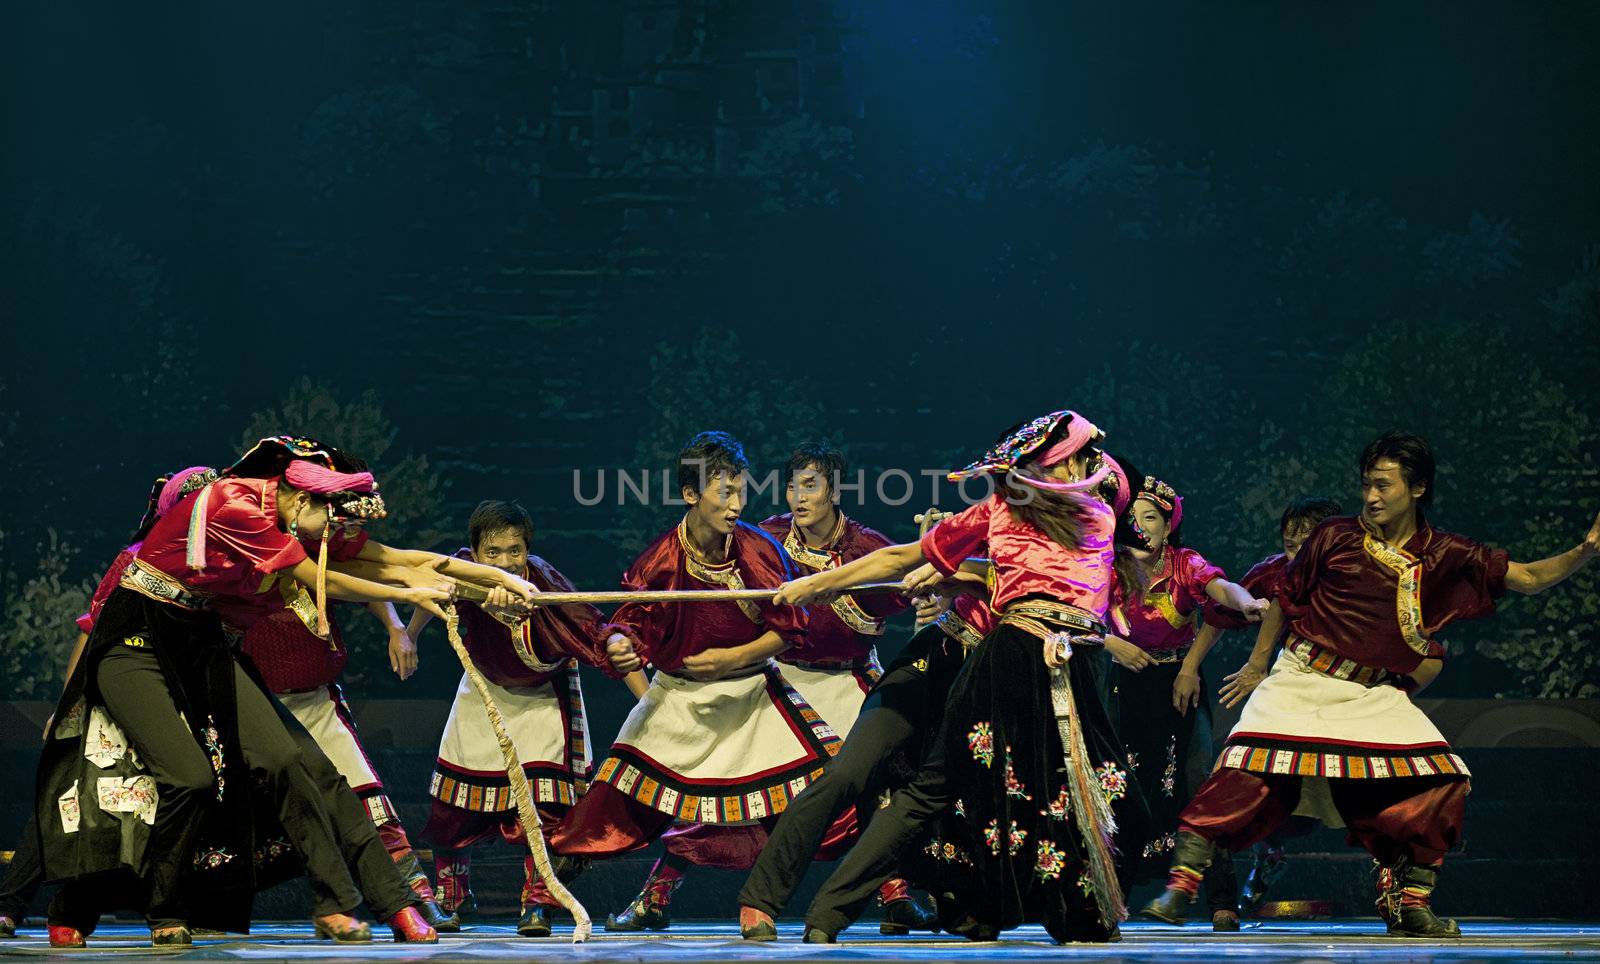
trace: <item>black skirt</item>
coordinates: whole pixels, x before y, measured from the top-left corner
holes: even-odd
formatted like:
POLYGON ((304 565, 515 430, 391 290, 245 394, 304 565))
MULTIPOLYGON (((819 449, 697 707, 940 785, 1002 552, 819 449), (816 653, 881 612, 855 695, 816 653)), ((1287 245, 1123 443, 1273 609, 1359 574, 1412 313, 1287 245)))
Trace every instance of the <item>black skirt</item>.
POLYGON ((1004 621, 974 651, 952 687, 942 730, 944 766, 952 808, 915 858, 918 878, 937 894, 947 894, 972 920, 957 925, 960 932, 983 938, 1025 923, 1042 923, 1056 941, 1105 941, 1126 914, 1117 848, 1124 838, 1141 839, 1148 816, 1103 703, 1105 663, 1102 647, 1081 634, 1069 637, 1075 647, 1065 667, 1051 668, 1044 660, 1044 640, 1004 621))
POLYGON ((1135 674, 1117 665, 1112 671, 1112 713, 1133 774, 1150 810, 1149 831, 1143 840, 1127 842, 1135 881, 1165 878, 1170 862, 1170 852, 1175 845, 1179 814, 1209 773, 1212 760, 1211 715, 1204 676, 1200 681, 1201 703, 1186 715, 1178 713, 1172 706, 1172 690, 1182 663, 1173 662, 1150 665, 1135 674))
POLYGON ((207 808, 195 853, 181 858, 195 861, 182 888, 190 926, 247 932, 254 892, 303 872, 297 855, 287 843, 267 794, 254 786, 239 745, 234 680, 235 658, 215 614, 158 602, 130 589, 118 588, 108 597, 56 709, 55 722, 41 752, 35 805, 46 879, 57 883, 82 882, 119 904, 139 908, 139 878, 159 855, 148 852, 149 825, 135 813, 103 811, 89 799, 89 789, 108 774, 131 779, 142 771, 130 753, 104 768, 88 759, 89 722, 103 702, 96 683, 99 661, 113 647, 134 636, 155 652, 174 703, 218 773, 219 797, 207 808), (69 829, 61 800, 69 795, 78 799, 75 828, 69 829), (246 859, 202 860, 199 855, 246 855, 246 859))

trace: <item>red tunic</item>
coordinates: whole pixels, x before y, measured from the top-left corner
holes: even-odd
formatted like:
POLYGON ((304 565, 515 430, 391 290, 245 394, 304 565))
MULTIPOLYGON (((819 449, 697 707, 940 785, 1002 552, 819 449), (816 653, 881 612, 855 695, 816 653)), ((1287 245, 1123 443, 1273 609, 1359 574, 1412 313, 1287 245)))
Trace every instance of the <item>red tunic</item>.
POLYGON ((957 615, 981 636, 987 636, 999 621, 990 606, 982 600, 972 596, 963 594, 954 598, 951 606, 957 615))
MULTIPOLYGON (((248 597, 219 597, 211 603, 226 625, 242 635, 241 648, 252 660, 273 693, 302 692, 326 686, 339 678, 348 660, 336 609, 329 607, 330 636, 327 640, 315 635, 316 611, 312 593, 285 573, 277 573, 264 580, 260 592, 248 597)), ((329 540, 330 561, 348 561, 357 557, 369 538, 362 530, 351 536, 338 529, 329 540)), ((311 554, 320 550, 315 540, 304 540, 301 547, 311 554)))
POLYGON ((119 585, 124 572, 139 548, 139 544, 135 543, 123 549, 103 576, 91 598, 88 611, 77 617, 76 622, 81 631, 85 634, 91 633, 95 622, 107 599, 119 585))
POLYGON ((1126 599, 1119 581, 1114 595, 1128 623, 1128 640, 1148 652, 1167 652, 1183 648, 1193 641, 1196 631, 1193 615, 1208 600, 1204 589, 1212 580, 1226 578, 1223 570, 1207 561, 1194 549, 1183 547, 1167 548, 1162 570, 1153 577, 1142 599, 1126 599))
MULTIPOLYGON (((808 613, 803 609, 764 602, 743 604, 733 602, 689 603, 628 603, 617 609, 607 630, 624 633, 632 637, 640 657, 668 673, 680 671, 685 658, 711 649, 738 646, 752 641, 773 630, 792 646, 804 647, 808 613)), ((741 521, 733 533, 727 562, 712 566, 688 545, 683 523, 659 537, 633 563, 622 578, 623 590, 695 590, 737 588, 777 588, 795 575, 783 548, 762 530, 741 521)))
MULTIPOLYGON (((575 658, 616 677, 604 650, 603 614, 591 605, 536 606, 529 618, 513 628, 471 602, 456 603, 463 643, 476 666, 489 681, 504 687, 529 687, 541 685, 565 673, 570 659, 575 658)), ((576 588, 561 572, 540 557, 530 554, 524 576, 541 591, 568 592, 576 588)), ((464 548, 455 553, 457 558, 475 562, 471 550, 464 548)))
MULTIPOLYGON (((1256 598, 1270 600, 1277 595, 1289 561, 1286 555, 1279 553, 1268 557, 1254 565, 1238 583, 1256 598)), ((1207 624, 1220 629, 1231 630, 1242 629, 1253 625, 1238 611, 1217 603, 1213 600, 1207 600, 1204 609, 1204 619, 1207 624)))
POLYGON ((993 560, 996 576, 992 607, 1002 613, 1009 603, 1030 595, 1041 595, 1078 608, 1103 619, 1111 603, 1114 558, 1113 535, 1115 518, 1109 506, 1091 500, 1082 549, 1072 550, 1059 545, 1034 526, 1017 521, 1010 512, 1003 497, 998 493, 941 522, 921 538, 923 556, 943 574, 952 575, 966 557, 986 554, 993 560))
POLYGON ((1374 539, 1370 540, 1359 517, 1331 517, 1315 529, 1285 573, 1278 596, 1294 634, 1359 663, 1401 674, 1414 670, 1424 657, 1444 657, 1444 648, 1432 638, 1455 620, 1480 618, 1491 614, 1504 590, 1509 559, 1507 553, 1424 524, 1399 552, 1374 539), (1408 612, 1418 613, 1410 644, 1402 620, 1408 612), (1393 564, 1413 574, 1420 562, 1420 578, 1404 580, 1393 564))
POLYGON ((294 566, 308 557, 302 545, 277 526, 276 501, 277 479, 226 478, 183 498, 153 526, 135 557, 193 589, 220 596, 250 596, 259 592, 266 577, 294 566), (188 531, 194 506, 198 498, 209 499, 205 567, 197 572, 187 566, 188 531))
MULTIPOLYGON (((841 596, 832 605, 810 606, 804 658, 805 663, 834 662, 851 664, 867 658, 883 631, 883 619, 907 609, 908 602, 897 594, 864 594, 859 597, 841 596)), ((836 568, 893 543, 886 536, 842 515, 835 537, 827 547, 813 548, 805 545, 799 533, 793 531, 791 514, 784 514, 763 520, 760 527, 783 545, 800 574, 836 568)))
MULTIPOLYGON (((316 604, 310 591, 286 574, 272 574, 261 580, 259 591, 246 595, 219 597, 212 601, 212 607, 227 625, 240 632, 249 630, 257 621, 296 603, 302 607, 316 604)), ((329 558, 333 563, 354 560, 368 541, 368 534, 361 530, 348 537, 342 529, 333 533, 329 541, 329 558)), ((314 559, 319 550, 318 540, 304 539, 301 543, 301 549, 314 559)), ((320 648, 328 649, 328 642, 316 637, 312 632, 311 637, 320 648)))

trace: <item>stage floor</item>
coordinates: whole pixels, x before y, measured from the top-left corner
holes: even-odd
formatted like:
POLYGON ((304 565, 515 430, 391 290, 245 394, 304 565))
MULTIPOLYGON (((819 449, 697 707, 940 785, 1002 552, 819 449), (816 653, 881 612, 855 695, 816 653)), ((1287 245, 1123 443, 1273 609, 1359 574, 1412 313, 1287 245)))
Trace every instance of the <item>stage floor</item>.
POLYGON ((644 938, 599 933, 586 945, 572 945, 560 929, 551 939, 518 939, 512 926, 480 924, 431 946, 396 946, 384 940, 367 945, 336 946, 313 938, 308 925, 263 924, 248 938, 201 939, 190 949, 151 952, 145 928, 126 924, 102 925, 83 951, 51 951, 40 927, 26 928, 16 939, 0 942, 0 957, 57 960, 109 957, 118 960, 149 958, 193 960, 455 960, 472 959, 672 962, 777 960, 787 962, 852 960, 1039 961, 1067 956, 1080 960, 1113 960, 1165 964, 1221 958, 1251 964, 1284 961, 1431 962, 1600 960, 1600 924, 1491 921, 1468 921, 1461 941, 1431 942, 1389 938, 1374 921, 1248 923, 1240 934, 1214 935, 1207 924, 1194 923, 1182 929, 1140 922, 1124 925, 1121 944, 1053 946, 1039 927, 1021 928, 998 942, 978 944, 945 937, 880 938, 873 924, 847 931, 836 946, 800 944, 800 925, 781 925, 779 943, 757 944, 740 941, 732 925, 680 923, 664 936, 644 938))

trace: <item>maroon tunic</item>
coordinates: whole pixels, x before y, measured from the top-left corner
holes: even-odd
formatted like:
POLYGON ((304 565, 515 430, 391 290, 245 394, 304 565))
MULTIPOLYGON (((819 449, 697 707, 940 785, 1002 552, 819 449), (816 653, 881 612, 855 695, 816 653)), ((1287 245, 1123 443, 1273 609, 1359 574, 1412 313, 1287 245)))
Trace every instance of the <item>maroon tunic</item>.
MULTIPOLYGON (((569 660, 574 657, 616 678, 604 649, 603 614, 591 605, 536 606, 531 616, 513 628, 471 602, 456 603, 464 645, 478 670, 491 682, 504 687, 536 687, 565 674, 569 660)), ((537 555, 530 555, 523 575, 542 592, 571 592, 576 588, 560 571, 537 555)), ((470 549, 463 548, 454 555, 458 558, 476 562, 470 549)))
POLYGON ((1287 569, 1278 596, 1295 635, 1364 665, 1406 675, 1426 657, 1443 658, 1445 649, 1432 637, 1454 621, 1488 616, 1504 592, 1508 553, 1423 524, 1400 551, 1371 539, 1358 516, 1329 518, 1316 528, 1287 569), (1401 620, 1412 606, 1421 614, 1409 644, 1401 620), (1412 593, 1395 565, 1410 573, 1421 570, 1412 593))
MULTIPOLYGON (((883 631, 883 619, 907 609, 908 602, 897 594, 865 594, 859 597, 841 596, 833 604, 810 607, 803 662, 852 664, 868 657, 883 631)), ((826 547, 808 547, 798 532, 793 531, 792 514, 784 514, 763 520, 760 527, 784 546, 799 573, 805 574, 839 567, 892 543, 886 536, 842 515, 834 538, 826 547)))
MULTIPOLYGON (((792 646, 806 646, 807 612, 801 608, 773 605, 770 600, 757 603, 714 602, 680 603, 629 603, 618 608, 605 632, 620 632, 632 637, 638 656, 669 674, 679 671, 687 657, 712 649, 744 645, 773 630, 792 646)), ((696 590, 738 588, 777 588, 795 576, 783 547, 760 529, 740 521, 732 535, 727 562, 711 566, 688 544, 684 522, 656 539, 633 563, 622 578, 622 588, 631 591, 656 590, 696 590)))
MULTIPOLYGON (((1256 598, 1270 600, 1277 595, 1285 572, 1290 560, 1285 554, 1279 553, 1268 557, 1254 565, 1238 583, 1256 598)), ((1207 624, 1220 629, 1229 630, 1241 629, 1254 625, 1238 611, 1209 599, 1204 606, 1204 619, 1207 624)))
POLYGON ((1190 644, 1195 637, 1196 627, 1193 615, 1208 599, 1204 590, 1209 582, 1226 577, 1223 570, 1207 561, 1196 550, 1186 547, 1170 547, 1166 551, 1161 571, 1155 574, 1142 598, 1127 599, 1120 581, 1116 583, 1115 597, 1128 625, 1127 639, 1147 652, 1166 652, 1180 649, 1190 644))

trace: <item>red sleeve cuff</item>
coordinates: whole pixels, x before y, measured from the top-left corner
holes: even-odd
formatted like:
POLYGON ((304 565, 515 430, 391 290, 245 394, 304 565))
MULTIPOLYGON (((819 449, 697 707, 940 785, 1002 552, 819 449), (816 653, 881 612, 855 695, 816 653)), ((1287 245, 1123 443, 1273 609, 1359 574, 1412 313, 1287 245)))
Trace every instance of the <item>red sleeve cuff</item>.
POLYGON ((79 629, 86 634, 92 632, 94 621, 94 616, 90 613, 85 613, 77 617, 75 621, 79 629))
POLYGON ((925 559, 938 571, 945 576, 953 575, 965 559, 965 554, 960 555, 953 559, 947 557, 938 544, 935 535, 939 530, 935 527, 922 537, 920 541, 920 549, 925 559))

